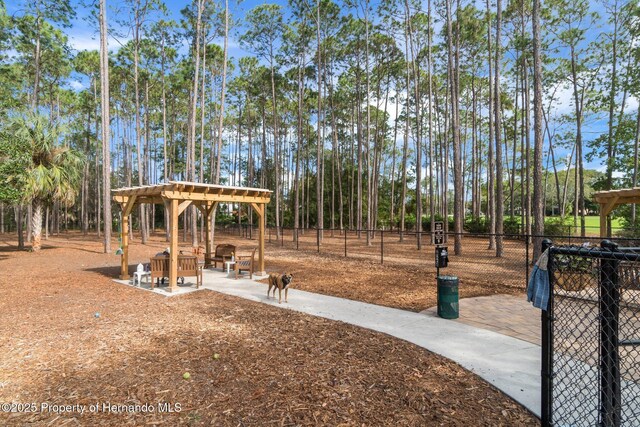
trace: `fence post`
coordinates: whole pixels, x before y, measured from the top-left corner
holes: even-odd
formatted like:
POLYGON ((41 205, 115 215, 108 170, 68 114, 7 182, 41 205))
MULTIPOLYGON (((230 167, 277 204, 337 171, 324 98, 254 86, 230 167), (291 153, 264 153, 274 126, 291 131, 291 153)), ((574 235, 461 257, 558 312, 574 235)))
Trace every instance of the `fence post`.
POLYGON ((383 264, 384 260, 384 230, 380 230, 380 234, 381 252, 381 264, 383 264))
POLYGON ((344 248, 345 258, 347 258, 347 229, 345 226, 344 233, 344 248))
MULTIPOLYGON (((618 347, 620 293, 619 288, 618 260, 602 258, 600 274, 600 352, 601 356, 600 365, 600 415, 601 425, 607 427, 619 426, 621 421, 621 398, 620 367, 618 347)), ((603 250, 615 252, 618 248, 618 244, 605 239, 601 244, 603 250)))
MULTIPOLYGON (((530 271, 529 272, 530 258, 529 260, 530 254, 530 240, 528 236, 525 239, 526 254, 525 277, 525 283, 527 283, 529 277, 530 271)), ((543 240, 541 247, 542 247, 541 255, 543 253, 545 249, 545 244, 543 240)))
POLYGON ((552 401, 553 379, 553 293, 553 268, 552 241, 545 238, 542 242, 542 252, 549 250, 548 266, 549 282, 549 297, 547 310, 541 310, 541 350, 542 354, 541 360, 542 364, 541 379, 541 425, 544 427, 550 426, 552 422, 552 401))

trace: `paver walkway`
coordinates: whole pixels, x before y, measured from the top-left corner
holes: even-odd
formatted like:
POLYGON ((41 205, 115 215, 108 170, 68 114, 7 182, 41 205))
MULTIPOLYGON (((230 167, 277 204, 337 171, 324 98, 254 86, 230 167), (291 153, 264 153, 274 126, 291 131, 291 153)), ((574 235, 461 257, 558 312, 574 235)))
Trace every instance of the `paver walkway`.
MULTIPOLYGON (((430 313, 417 313, 293 289, 289 290, 289 302, 280 304, 275 300, 266 296, 267 285, 243 278, 237 280, 229 278, 219 271, 206 270, 203 275, 203 288, 251 300, 355 325, 384 333, 410 342, 454 361, 484 379, 521 404, 537 416, 540 417, 541 395, 540 387, 541 353, 540 346, 527 341, 459 321, 444 320, 430 313)), ((180 294, 195 290, 195 286, 181 287, 180 294)), ((166 294, 165 290, 155 290, 159 292, 166 294)))
MULTIPOLYGON (((490 330, 535 344, 541 345, 541 325, 540 320, 541 312, 526 301, 526 295, 521 296, 505 295, 497 295, 460 299, 459 304, 460 317, 454 321, 481 328, 490 330)), ((438 307, 432 307, 421 313, 432 315, 436 315, 438 307)))

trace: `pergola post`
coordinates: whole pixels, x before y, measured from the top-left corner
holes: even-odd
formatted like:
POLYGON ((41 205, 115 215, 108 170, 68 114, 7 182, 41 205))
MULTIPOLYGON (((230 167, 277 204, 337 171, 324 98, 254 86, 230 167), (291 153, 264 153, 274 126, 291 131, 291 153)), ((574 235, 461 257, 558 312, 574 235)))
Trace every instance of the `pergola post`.
POLYGON ((203 217, 204 228, 205 242, 205 253, 204 257, 205 261, 205 268, 210 266, 211 262, 211 242, 210 223, 209 214, 208 216, 209 208, 209 202, 207 205, 203 206, 201 210, 203 217))
POLYGON ((124 196, 119 201, 121 205, 122 212, 121 231, 121 243, 122 247, 120 280, 128 280, 130 277, 128 273, 128 258, 129 216, 134 206, 136 199, 136 195, 128 197, 124 196))
POLYGON ((169 214, 170 220, 170 257, 169 280, 169 290, 172 292, 177 290, 177 274, 178 252, 178 227, 179 205, 179 201, 175 199, 171 199, 169 204, 170 204, 169 214))
POLYGON ((602 238, 606 238, 608 233, 607 232, 607 215, 605 212, 605 204, 600 204, 600 215, 599 219, 600 229, 600 237, 602 238))
POLYGON ((204 220, 205 246, 205 267, 209 267, 211 264, 211 249, 212 245, 211 234, 211 218, 213 212, 217 206, 217 202, 206 202, 206 204, 200 204, 196 205, 200 211, 203 216, 204 220))
POLYGON ((259 229, 258 248, 258 270, 256 274, 261 275, 267 275, 264 266, 265 237, 265 220, 264 209, 266 205, 263 203, 251 203, 252 208, 253 208, 258 216, 259 229))
POLYGON ((605 238, 610 237, 610 231, 608 227, 608 222, 607 220, 609 215, 615 208, 619 203, 619 197, 614 195, 600 203, 600 237, 605 238))
POLYGON ((120 280, 128 280, 130 277, 128 273, 128 226, 129 228, 128 219, 128 215, 124 215, 124 209, 122 214, 121 233, 121 240, 123 254, 122 252, 121 256, 121 267, 120 280))

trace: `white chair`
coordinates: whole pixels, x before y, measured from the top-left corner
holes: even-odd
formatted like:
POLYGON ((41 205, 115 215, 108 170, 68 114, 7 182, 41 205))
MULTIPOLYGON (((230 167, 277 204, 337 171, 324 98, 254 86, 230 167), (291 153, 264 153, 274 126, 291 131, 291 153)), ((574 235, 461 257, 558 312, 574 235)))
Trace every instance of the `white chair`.
POLYGON ((136 282, 139 287, 141 284, 142 277, 146 277, 147 279, 147 283, 149 283, 150 271, 145 271, 144 267, 142 264, 138 264, 136 272, 134 272, 134 287, 136 284, 136 282))

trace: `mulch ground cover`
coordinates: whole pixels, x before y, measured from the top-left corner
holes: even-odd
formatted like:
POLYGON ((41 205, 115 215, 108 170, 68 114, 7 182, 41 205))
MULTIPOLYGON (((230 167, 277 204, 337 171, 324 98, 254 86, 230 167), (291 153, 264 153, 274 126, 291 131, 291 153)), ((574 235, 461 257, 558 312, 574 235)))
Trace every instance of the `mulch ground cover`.
MULTIPOLYGON (((0 425, 227 425, 231 426, 268 425, 492 425, 538 425, 538 420, 509 398, 457 364, 404 341, 356 327, 206 291, 168 298, 118 284, 110 280, 119 272, 119 256, 103 254, 97 238, 72 234, 50 238, 39 253, 15 251, 13 236, 0 236, 0 381, 0 403, 15 404, 0 413, 0 425), (78 405, 62 413, 63 405, 78 405)), ((297 287, 358 299, 370 295, 357 276, 370 274, 371 283, 408 273, 391 266, 345 265, 332 258, 302 253, 278 253, 270 247, 266 265, 270 270, 293 269, 297 287), (349 285, 318 279, 331 271, 353 277, 349 285), (361 289, 349 293, 340 289, 361 289)), ((147 259, 167 244, 155 236, 148 246, 133 242, 130 259, 133 264, 147 259)), ((367 297, 396 306, 412 297, 409 291, 400 298, 384 294, 367 297)), ((418 305, 405 304, 405 308, 418 309, 418 305)), ((395 284, 399 292, 405 285, 395 284)))
MULTIPOLYGON (((367 245, 364 233, 359 240, 355 232, 348 232, 347 257, 344 256, 344 238, 336 231, 333 238, 327 231, 318 253, 315 231, 311 230, 299 237, 297 245, 293 240, 293 235, 285 235, 284 239, 277 240, 273 232, 271 242, 266 244, 266 272, 291 272, 294 276, 294 286, 299 289, 391 307, 414 311, 421 311, 437 304, 437 293, 434 245, 428 245, 426 240, 421 250, 416 250, 415 237, 407 234, 403 242, 399 242, 397 233, 384 237, 384 255, 381 260, 380 234, 367 245)), ((463 240, 463 251, 461 257, 453 254, 453 241, 449 242, 449 266, 440 270, 440 275, 452 275, 458 277, 460 298, 466 298, 499 294, 519 295, 525 298, 527 278, 526 262, 527 256, 523 240, 504 240, 504 257, 496 258, 494 249, 488 249, 488 239, 465 236, 463 240)), ((231 233, 219 233, 217 238, 220 243, 232 243, 242 247, 258 246, 253 233, 253 241, 231 233)))

